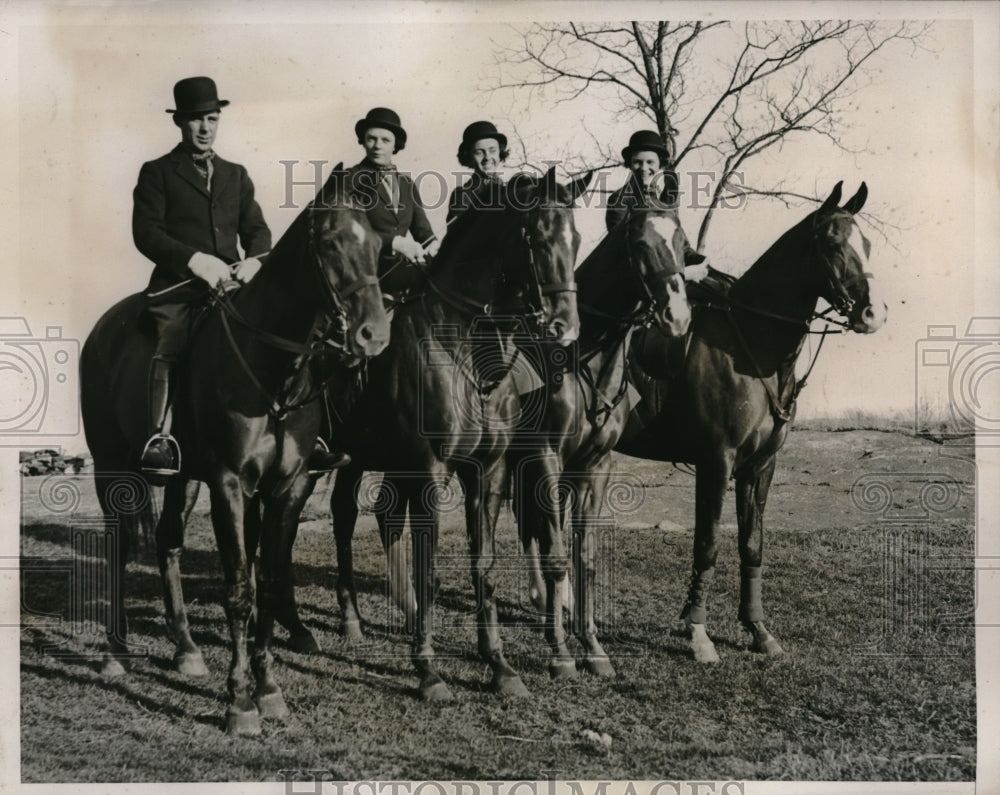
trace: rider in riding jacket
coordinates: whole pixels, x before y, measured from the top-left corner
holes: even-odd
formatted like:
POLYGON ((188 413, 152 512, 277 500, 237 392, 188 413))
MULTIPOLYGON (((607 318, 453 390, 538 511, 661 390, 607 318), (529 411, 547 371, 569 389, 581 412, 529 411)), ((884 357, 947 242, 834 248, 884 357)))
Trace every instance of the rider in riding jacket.
MULTIPOLYGON (((662 137, 655 131, 644 130, 635 132, 622 152, 623 163, 631 172, 625 185, 609 197, 606 213, 606 227, 609 232, 625 221, 633 211, 643 209, 677 209, 679 181, 671 162, 671 154, 662 137)), ((700 280, 708 273, 704 255, 693 250, 685 234, 683 243, 684 249, 685 278, 690 281, 700 280)))
POLYGON ((393 162, 393 155, 405 147, 407 135, 398 115, 389 108, 372 108, 354 127, 358 142, 364 148, 365 158, 347 171, 347 185, 364 210, 370 224, 383 241, 379 259, 378 272, 383 293, 398 289, 392 277, 400 264, 424 264, 427 257, 436 253, 438 245, 416 186, 409 175, 398 171, 393 162))
POLYGON ((180 470, 180 448, 170 432, 170 389, 172 373, 189 340, 191 324, 208 299, 211 290, 228 281, 247 282, 260 270, 262 257, 271 249, 271 234, 254 195, 254 187, 245 167, 222 159, 213 150, 222 108, 230 103, 219 99, 215 82, 207 77, 190 77, 176 83, 173 90, 176 107, 168 110, 181 134, 181 142, 171 152, 142 166, 133 195, 132 231, 136 248, 156 265, 147 287, 148 311, 156 323, 157 345, 149 373, 149 439, 141 455, 142 471, 161 476, 175 475, 180 470), (244 258, 240 257, 237 243, 242 247, 244 258))
POLYGON ((448 223, 470 207, 483 208, 498 206, 501 199, 500 192, 503 185, 501 167, 509 155, 506 136, 499 132, 493 123, 486 121, 476 121, 466 127, 456 155, 460 164, 473 170, 471 178, 464 184, 454 189, 449 199, 448 223))
POLYGON ((220 159, 212 148, 216 136, 221 109, 230 103, 219 99, 214 81, 207 77, 185 78, 174 85, 175 109, 167 109, 181 133, 181 142, 171 152, 142 166, 133 195, 132 232, 137 249, 156 264, 147 289, 149 312, 156 321, 157 346, 149 374, 149 425, 152 436, 142 452, 142 469, 150 474, 169 475, 179 472, 181 450, 169 432, 170 415, 169 398, 171 371, 187 345, 192 320, 218 283, 233 280, 247 282, 261 267, 260 257, 271 249, 271 235, 254 196, 254 186, 243 166, 220 159), (236 239, 247 257, 241 261, 236 239))

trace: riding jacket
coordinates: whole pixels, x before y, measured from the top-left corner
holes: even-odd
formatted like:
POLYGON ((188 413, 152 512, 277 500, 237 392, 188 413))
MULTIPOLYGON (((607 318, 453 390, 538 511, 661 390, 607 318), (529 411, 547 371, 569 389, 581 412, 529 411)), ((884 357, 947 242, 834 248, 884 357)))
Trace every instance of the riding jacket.
POLYGON ((156 264, 146 292, 156 292, 194 277, 187 265, 194 253, 200 252, 214 255, 231 264, 241 259, 237 244, 241 246, 246 257, 262 255, 271 249, 271 235, 254 196, 254 187, 244 167, 214 155, 210 187, 197 169, 189 152, 180 143, 170 153, 142 165, 133 195, 132 233, 135 244, 139 251, 156 264))
POLYGON ((369 222, 382 241, 379 266, 380 275, 389 265, 397 261, 392 249, 392 241, 397 236, 405 236, 408 231, 418 243, 424 244, 435 235, 428 220, 417 189, 412 179, 406 174, 393 169, 380 169, 366 159, 347 170, 347 184, 355 199, 365 211, 369 222), (398 194, 394 196, 389 196, 389 189, 384 179, 387 171, 394 177, 398 194))

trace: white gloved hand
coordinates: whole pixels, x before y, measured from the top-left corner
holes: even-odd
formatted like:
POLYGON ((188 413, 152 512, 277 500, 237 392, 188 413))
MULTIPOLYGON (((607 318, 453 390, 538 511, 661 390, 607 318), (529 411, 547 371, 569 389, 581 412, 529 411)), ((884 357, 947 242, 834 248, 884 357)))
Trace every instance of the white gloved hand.
POLYGON ((413 239, 400 236, 396 236, 393 240, 392 245, 393 252, 401 255, 409 261, 420 263, 424 262, 424 249, 413 239))
POLYGON ((439 238, 435 237, 430 242, 426 244, 424 251, 425 251, 425 256, 434 257, 438 252, 442 243, 439 238))
POLYGON ((690 282, 699 282, 708 276, 709 270, 709 266, 707 262, 696 265, 689 265, 684 267, 684 280, 690 282))
POLYGON ((194 275, 208 283, 210 287, 214 288, 222 282, 230 280, 231 276, 229 266, 219 258, 202 252, 196 252, 189 261, 188 267, 194 275))
POLYGON ((249 257, 235 264, 233 274, 235 279, 245 284, 255 276, 262 266, 262 263, 255 257, 249 257))

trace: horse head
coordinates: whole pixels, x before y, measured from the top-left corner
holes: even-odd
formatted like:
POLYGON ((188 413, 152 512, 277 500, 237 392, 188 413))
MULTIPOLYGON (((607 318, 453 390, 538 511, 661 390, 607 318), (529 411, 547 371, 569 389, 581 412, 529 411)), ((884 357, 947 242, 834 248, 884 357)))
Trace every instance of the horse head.
POLYGON ((850 329, 859 333, 870 333, 879 329, 887 317, 887 304, 873 296, 873 276, 869 266, 870 243, 858 226, 855 217, 867 199, 867 186, 863 182, 856 194, 839 208, 842 183, 838 183, 830 195, 812 217, 813 241, 823 267, 818 275, 820 295, 840 314, 844 316, 850 329))
POLYGON ((505 276, 509 284, 519 285, 520 297, 529 306, 529 316, 537 333, 560 344, 568 344, 579 337, 579 319, 577 311, 574 271, 580 238, 574 223, 572 205, 588 186, 594 172, 588 173, 567 185, 556 183, 554 166, 541 178, 519 173, 509 183, 505 192, 505 206, 518 225, 516 256, 508 257, 505 276))
POLYGON ((675 211, 667 209, 650 209, 631 213, 625 232, 627 253, 630 266, 635 270, 645 296, 644 302, 651 313, 653 321, 666 336, 681 336, 686 333, 691 320, 691 314, 684 283, 684 236, 675 211))
POLYGON ((363 209, 354 199, 347 186, 347 173, 339 163, 308 212, 309 242, 318 270, 319 293, 325 310, 328 339, 341 348, 347 364, 357 364, 362 358, 378 355, 389 342, 390 327, 378 283, 377 266, 381 240, 371 226, 363 209))

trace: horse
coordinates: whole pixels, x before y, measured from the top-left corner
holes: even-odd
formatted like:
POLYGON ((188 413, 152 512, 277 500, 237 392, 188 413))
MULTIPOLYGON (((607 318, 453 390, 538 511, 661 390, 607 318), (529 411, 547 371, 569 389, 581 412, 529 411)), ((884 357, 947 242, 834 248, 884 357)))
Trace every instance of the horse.
POLYGON ((590 173, 566 186, 557 184, 553 167, 540 179, 520 174, 504 187, 500 206, 469 209, 456 219, 424 276, 425 286, 411 299, 394 309, 391 343, 385 353, 368 363, 365 387, 351 411, 343 415, 339 434, 354 462, 338 472, 331 500, 338 569, 336 589, 347 637, 361 637, 351 552, 359 484, 364 471, 386 472, 374 508, 389 561, 389 579, 413 637, 412 660, 420 681, 419 694, 426 700, 448 701, 454 696, 435 668, 433 642, 434 563, 439 523, 436 500, 455 473, 463 485, 473 587, 476 595, 479 654, 491 665, 493 690, 508 695, 526 695, 524 684, 504 657, 495 599, 493 534, 505 486, 504 455, 520 411, 510 341, 517 329, 549 339, 556 346, 567 346, 579 333, 573 269, 580 238, 574 226, 572 204, 590 182, 590 173), (408 511, 410 526, 415 587, 411 583, 400 541, 408 511))
MULTIPOLYGON (((187 354, 186 366, 175 387, 174 430, 183 452, 181 472, 165 481, 162 511, 156 529, 157 556, 164 586, 167 620, 178 646, 175 661, 183 672, 204 673, 200 652, 190 636, 181 591, 179 563, 184 527, 199 480, 208 483, 211 495, 211 515, 226 582, 225 608, 232 642, 226 725, 228 733, 258 734, 261 717, 282 717, 289 712, 271 669, 270 643, 274 618, 291 592, 291 547, 311 481, 304 463, 315 442, 321 418, 320 400, 334 361, 353 366, 383 350, 388 343, 389 325, 376 275, 379 239, 344 187, 345 173, 340 164, 328 186, 295 220, 249 283, 230 294, 216 290, 213 306, 202 313, 187 354), (247 625, 255 602, 251 566, 259 540, 262 555, 256 574, 256 630, 252 661, 247 658, 247 625)), ((117 520, 111 473, 140 473, 139 460, 146 434, 145 389, 154 344, 144 310, 149 299, 138 293, 119 302, 98 320, 81 352, 81 400, 86 439, 93 457, 98 499, 112 534, 117 520)), ((103 671, 108 675, 121 674, 128 651, 122 582, 131 532, 117 531, 117 571, 112 573, 110 648, 103 671)))
POLYGON ((576 362, 545 355, 533 361, 546 380, 544 421, 520 429, 508 453, 518 528, 532 575, 528 589, 544 617, 544 633, 553 653, 548 668, 554 678, 577 677, 576 664, 567 647, 562 615, 566 560, 563 532, 567 518, 571 529, 575 592, 573 630, 582 645, 584 668, 597 676, 614 676, 614 668, 597 637, 593 613, 595 532, 606 497, 611 468, 611 453, 634 405, 635 395, 628 385, 626 356, 634 331, 653 325, 668 337, 684 335, 691 318, 684 285, 684 240, 675 210, 650 210, 632 213, 628 221, 610 232, 576 270, 581 328, 576 362))
POLYGON ((632 457, 694 465, 696 472, 696 506, 693 567, 686 603, 681 614, 696 661, 714 662, 720 659, 705 629, 707 596, 717 556, 716 536, 728 480, 735 479, 741 582, 738 618, 752 636, 752 651, 772 656, 784 651, 765 625, 762 599, 763 515, 778 453, 787 438, 804 378, 796 382, 795 367, 813 319, 819 317, 857 333, 874 333, 884 324, 887 304, 875 298, 869 263, 870 245, 854 219, 867 199, 866 183, 840 208, 842 183, 838 182, 827 200, 786 232, 729 288, 690 285, 693 313, 690 335, 683 341, 666 341, 654 328, 631 342, 629 377, 641 397, 614 449, 632 457), (820 297, 831 306, 821 314, 815 312, 820 297), (827 317, 832 310, 844 320, 827 317))

